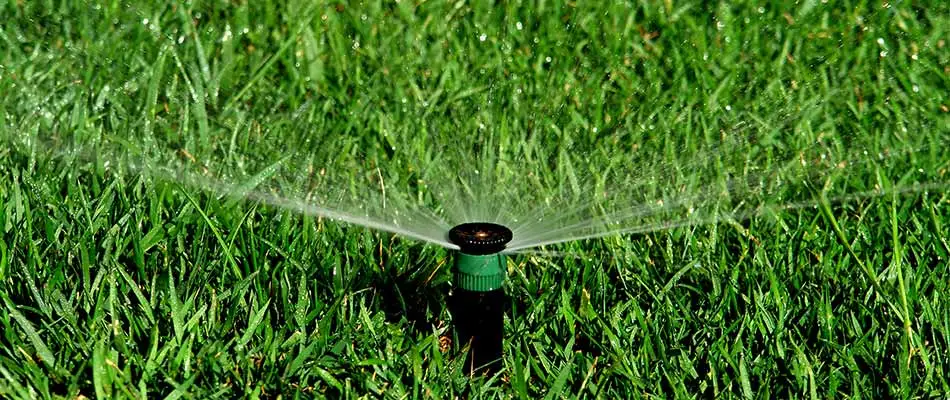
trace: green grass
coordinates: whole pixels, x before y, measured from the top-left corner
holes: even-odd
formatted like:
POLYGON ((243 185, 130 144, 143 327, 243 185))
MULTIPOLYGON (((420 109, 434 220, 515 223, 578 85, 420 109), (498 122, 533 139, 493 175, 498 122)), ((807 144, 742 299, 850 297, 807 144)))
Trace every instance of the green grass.
MULTIPOLYGON (((498 4, 405 1, 355 4, 197 1, 162 7, 147 2, 11 1, 0 4, 0 321, 0 398, 136 397, 201 398, 265 397, 577 397, 596 398, 677 397, 929 397, 950 394, 950 259, 948 173, 950 58, 950 8, 939 2, 774 2, 768 5, 727 3, 509 2, 498 4), (366 185, 348 170, 378 173, 394 193, 410 193, 420 179, 446 179, 456 172, 437 163, 443 150, 454 146, 498 148, 509 173, 522 161, 539 186, 558 196, 608 166, 663 166, 673 169, 674 184, 691 182, 690 160, 731 134, 750 139, 738 150, 712 158, 703 170, 740 172, 749 161, 764 166, 822 152, 859 163, 845 172, 831 170, 768 192, 776 205, 797 199, 809 205, 715 223, 562 244, 551 249, 562 255, 521 255, 511 258, 505 368, 497 377, 465 377, 460 348, 441 349, 439 338, 453 334, 444 299, 449 286, 450 251, 256 202, 242 202, 131 167, 106 149, 120 147, 216 174, 253 186, 270 178, 257 175, 293 150, 331 166, 332 185, 366 185), (893 194, 840 201, 840 195, 874 189, 893 194), (916 182, 933 184, 930 189, 894 194, 916 182), (861 158, 864 151, 898 156, 861 158)), ((504 188, 508 197, 525 194, 526 208, 549 193, 504 188)), ((644 196, 670 196, 662 185, 646 189, 644 196)))

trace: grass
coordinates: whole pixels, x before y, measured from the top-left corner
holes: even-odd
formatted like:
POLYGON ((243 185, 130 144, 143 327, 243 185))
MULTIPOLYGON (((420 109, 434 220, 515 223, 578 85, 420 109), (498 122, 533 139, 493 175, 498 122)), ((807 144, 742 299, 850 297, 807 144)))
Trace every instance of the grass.
MULTIPOLYGON (((849 1, 833 5, 812 1, 759 4, 509 2, 498 5, 406 1, 379 3, 192 2, 173 6, 136 2, 5 2, 0 9, 0 193, 0 398, 144 397, 192 398, 389 397, 743 397, 932 397, 950 394, 950 320, 947 168, 948 112, 950 11, 946 5, 849 1), (690 177, 689 160, 732 131, 755 138, 740 152, 715 159, 722 170, 740 171, 745 155, 759 163, 778 162, 818 148, 852 161, 866 150, 903 154, 775 192, 810 205, 737 220, 555 245, 562 256, 521 255, 511 258, 505 368, 497 377, 465 377, 461 349, 442 344, 452 331, 444 299, 448 287, 450 251, 256 202, 241 202, 116 163, 107 152, 65 151, 70 148, 135 148, 246 182, 294 148, 342 171, 376 172, 397 194, 421 178, 453 176, 434 161, 447 145, 500 147, 513 163, 533 157, 526 170, 550 189, 592 176, 636 151, 690 177), (891 194, 835 202, 841 195, 872 188, 891 194), (916 182, 932 183, 931 189, 895 194, 916 182)), ((344 175, 333 185, 362 185, 361 178, 344 175)))

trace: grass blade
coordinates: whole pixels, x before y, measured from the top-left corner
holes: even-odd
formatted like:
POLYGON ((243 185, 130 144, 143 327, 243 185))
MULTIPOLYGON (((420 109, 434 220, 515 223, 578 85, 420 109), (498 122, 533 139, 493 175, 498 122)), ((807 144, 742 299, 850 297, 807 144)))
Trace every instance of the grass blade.
POLYGON ((56 360, 54 356, 29 320, 22 315, 9 300, 4 295, 4 303, 9 313, 20 326, 33 346, 41 361, 50 369, 54 369, 56 360))
POLYGON ((263 320, 266 314, 270 301, 268 299, 253 316, 249 323, 247 328, 242 336, 238 342, 237 347, 242 348, 250 341, 254 334, 257 328, 263 320))

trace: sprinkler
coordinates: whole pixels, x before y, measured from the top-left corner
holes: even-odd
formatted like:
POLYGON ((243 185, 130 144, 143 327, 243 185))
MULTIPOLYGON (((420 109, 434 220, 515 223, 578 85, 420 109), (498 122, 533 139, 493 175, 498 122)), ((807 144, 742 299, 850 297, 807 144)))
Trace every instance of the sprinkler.
POLYGON ((456 258, 453 272, 457 286, 452 295, 453 320, 455 324, 459 343, 470 346, 466 362, 466 372, 473 375, 476 371, 495 372, 501 364, 503 329, 503 317, 507 301, 502 285, 506 275, 506 258, 500 253, 512 238, 511 230, 499 224, 478 222, 461 224, 451 229, 449 233, 449 240, 460 247, 460 251, 456 258))

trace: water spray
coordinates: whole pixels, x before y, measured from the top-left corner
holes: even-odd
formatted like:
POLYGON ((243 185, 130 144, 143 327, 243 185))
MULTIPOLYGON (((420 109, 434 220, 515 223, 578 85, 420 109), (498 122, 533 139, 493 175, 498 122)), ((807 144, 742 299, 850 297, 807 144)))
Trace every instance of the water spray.
POLYGON ((453 317, 459 343, 470 346, 464 370, 471 375, 477 371, 494 372, 501 366, 503 330, 503 317, 507 302, 507 298, 502 287, 507 272, 505 256, 501 252, 512 238, 512 230, 499 224, 478 222, 461 224, 454 227, 449 231, 449 240, 459 246, 460 250, 456 257, 453 271, 456 285, 451 298, 453 317))

